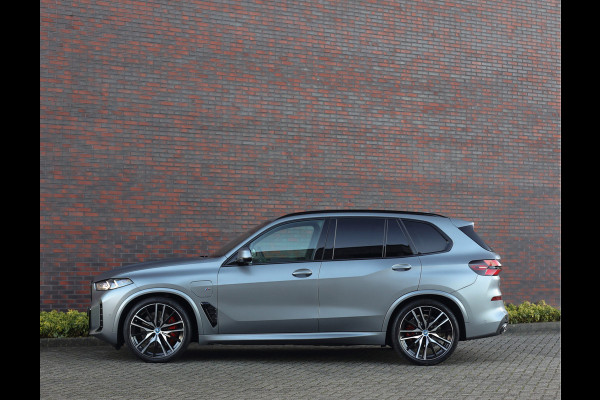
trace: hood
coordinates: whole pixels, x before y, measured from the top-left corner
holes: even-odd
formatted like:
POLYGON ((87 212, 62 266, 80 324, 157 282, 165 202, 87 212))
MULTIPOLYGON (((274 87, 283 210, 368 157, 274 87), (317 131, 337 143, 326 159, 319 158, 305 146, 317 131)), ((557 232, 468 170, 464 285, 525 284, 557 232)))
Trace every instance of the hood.
POLYGON ((124 277, 129 277, 130 274, 140 271, 145 271, 157 268, 166 268, 187 265, 192 265, 201 267, 202 264, 215 264, 213 263, 219 259, 215 258, 174 258, 164 260, 152 261, 133 264, 115 268, 115 269, 101 273, 93 278, 93 282, 95 282, 110 278, 124 277))

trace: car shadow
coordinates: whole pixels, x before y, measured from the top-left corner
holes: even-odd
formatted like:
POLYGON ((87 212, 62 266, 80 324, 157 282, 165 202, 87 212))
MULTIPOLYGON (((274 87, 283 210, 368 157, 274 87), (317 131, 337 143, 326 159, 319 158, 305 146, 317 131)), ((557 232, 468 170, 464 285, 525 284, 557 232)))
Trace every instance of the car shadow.
POLYGON ((190 345, 186 351, 176 362, 185 362, 208 361, 214 362, 235 360, 240 361, 271 362, 300 362, 304 361, 326 363, 354 362, 361 363, 385 363, 396 364, 400 363, 410 365, 410 363, 399 355, 391 347, 369 346, 317 346, 295 345, 209 345, 201 346, 194 343, 190 345))

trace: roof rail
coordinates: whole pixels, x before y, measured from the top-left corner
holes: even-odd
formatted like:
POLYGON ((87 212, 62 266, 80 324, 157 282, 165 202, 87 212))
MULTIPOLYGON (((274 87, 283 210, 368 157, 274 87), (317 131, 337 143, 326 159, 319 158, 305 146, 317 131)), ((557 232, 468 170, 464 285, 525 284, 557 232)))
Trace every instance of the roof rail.
POLYGON ((414 215, 431 216, 435 216, 447 218, 446 216, 439 214, 423 212, 411 211, 385 210, 354 209, 342 210, 338 209, 336 210, 323 210, 307 211, 291 213, 277 218, 277 220, 282 219, 287 217, 305 215, 315 214, 322 213, 398 213, 414 215))

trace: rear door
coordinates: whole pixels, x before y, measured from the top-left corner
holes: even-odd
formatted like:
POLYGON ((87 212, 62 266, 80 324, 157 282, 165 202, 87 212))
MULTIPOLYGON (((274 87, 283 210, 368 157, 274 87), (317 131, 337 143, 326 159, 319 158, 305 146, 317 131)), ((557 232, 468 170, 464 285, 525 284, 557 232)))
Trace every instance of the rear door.
POLYGON ((319 332, 368 332, 381 331, 385 315, 395 300, 401 296, 418 288, 421 270, 420 258, 414 254, 403 227, 396 218, 362 217, 340 217, 331 221, 335 235, 329 234, 319 277, 319 332))

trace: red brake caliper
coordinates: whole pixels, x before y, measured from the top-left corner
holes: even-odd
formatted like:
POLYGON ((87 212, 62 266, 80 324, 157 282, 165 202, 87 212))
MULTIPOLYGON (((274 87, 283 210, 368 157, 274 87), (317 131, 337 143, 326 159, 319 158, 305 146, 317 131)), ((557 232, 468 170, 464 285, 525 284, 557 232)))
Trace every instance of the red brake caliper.
MULTIPOLYGON (((407 324, 406 329, 409 330, 413 330, 416 328, 413 325, 409 324, 407 324)), ((415 334, 417 333, 408 332, 406 334, 405 332, 405 337, 409 337, 417 335, 415 334)))
MULTIPOLYGON (((176 342, 177 338, 177 334, 174 332, 173 332, 168 335, 170 344, 172 345, 176 342)), ((167 323, 174 323, 177 321, 176 320, 174 316, 171 316, 167 321, 167 323)), ((176 325, 174 325, 167 328, 169 330, 174 330, 176 329, 176 325)))

